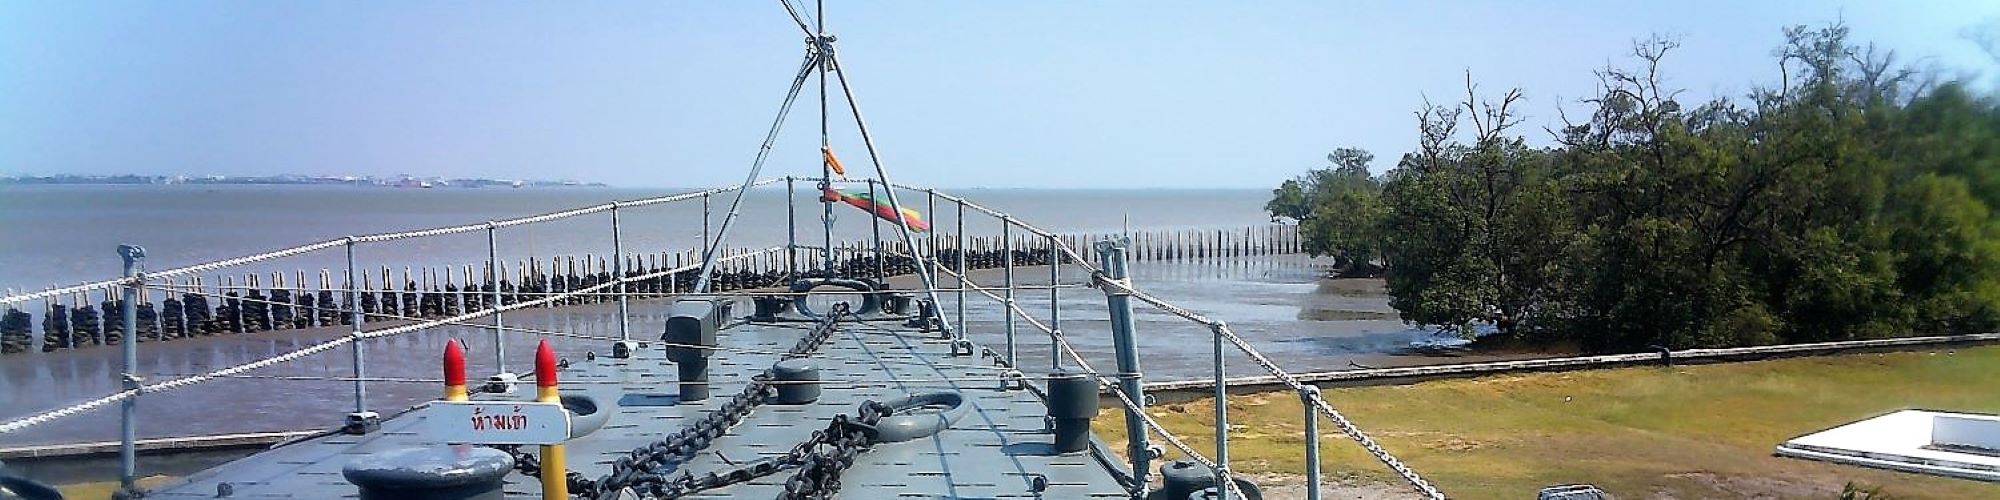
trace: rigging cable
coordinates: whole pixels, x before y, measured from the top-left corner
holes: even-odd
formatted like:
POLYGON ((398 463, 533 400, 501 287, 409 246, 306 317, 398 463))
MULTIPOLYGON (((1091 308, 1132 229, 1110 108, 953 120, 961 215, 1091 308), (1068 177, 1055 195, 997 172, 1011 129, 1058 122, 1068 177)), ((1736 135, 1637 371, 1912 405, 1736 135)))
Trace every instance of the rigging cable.
POLYGON ((739 214, 742 202, 749 189, 755 182, 769 155, 772 145, 782 128, 785 119, 810 73, 812 67, 818 64, 821 56, 813 53, 808 53, 797 74, 766 137, 761 145, 749 172, 740 188, 736 192, 716 237, 704 250, 703 261, 693 293, 703 293, 708 291, 715 264, 715 251, 724 245, 733 223, 739 214))

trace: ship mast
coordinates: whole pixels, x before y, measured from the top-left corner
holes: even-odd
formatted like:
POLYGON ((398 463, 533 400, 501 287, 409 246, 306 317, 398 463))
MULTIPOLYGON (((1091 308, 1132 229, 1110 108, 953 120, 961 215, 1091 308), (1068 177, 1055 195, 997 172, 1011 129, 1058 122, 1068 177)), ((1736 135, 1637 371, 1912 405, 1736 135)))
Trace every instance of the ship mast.
MULTIPOLYGON (((702 265, 693 293, 705 293, 709 290, 717 252, 724 244, 746 194, 754 186, 785 119, 807 79, 816 71, 819 75, 821 119, 822 175, 820 185, 822 193, 831 188, 833 173, 826 152, 829 148, 828 72, 838 85, 864 146, 875 175, 873 180, 886 196, 890 209, 898 218, 894 227, 914 261, 921 262, 926 258, 921 247, 917 246, 907 221, 901 220, 905 205, 901 204, 861 112, 844 66, 840 64, 833 44, 836 38, 824 31, 824 0, 816 0, 817 17, 809 24, 790 0, 779 0, 794 23, 807 37, 808 46, 805 58, 755 159, 748 175, 736 192, 716 238, 704 250, 702 265)), ((832 201, 822 196, 825 264, 828 277, 833 277, 835 271, 831 245, 832 217, 832 201)), ((923 290, 931 304, 939 304, 935 275, 923 265, 914 268, 922 282, 923 290)), ((953 326, 941 315, 935 315, 941 330, 948 335, 954 332, 953 326)))
MULTIPOLYGON (((821 180, 819 186, 821 194, 830 189, 832 176, 831 163, 824 156, 826 151, 830 151, 828 101, 827 86, 827 70, 832 63, 829 59, 818 65, 819 107, 820 116, 821 180)), ((822 226, 824 239, 822 248, 825 268, 828 277, 835 277, 834 257, 832 249, 833 201, 823 196, 819 196, 823 206, 822 226)), ((831 48, 832 38, 826 35, 824 27, 825 17, 824 0, 816 0, 815 10, 813 43, 810 50, 817 53, 828 53, 831 48)))

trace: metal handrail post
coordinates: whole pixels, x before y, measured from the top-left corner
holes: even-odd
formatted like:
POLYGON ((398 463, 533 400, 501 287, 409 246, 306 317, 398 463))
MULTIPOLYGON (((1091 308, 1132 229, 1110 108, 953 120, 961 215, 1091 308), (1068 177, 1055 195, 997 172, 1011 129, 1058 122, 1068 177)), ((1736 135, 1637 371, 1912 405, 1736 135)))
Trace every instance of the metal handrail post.
MULTIPOLYGON (((1233 489, 1233 483, 1230 479, 1228 437, 1227 386, 1225 376, 1224 342, 1222 332, 1223 324, 1219 321, 1211 325, 1213 341, 1213 375, 1214 381, 1215 463, 1219 466, 1213 471, 1220 491, 1227 493, 1233 489)), ((1225 499, 1233 496, 1225 494, 1225 499)))
MULTIPOLYGON (((123 276, 136 281, 126 285, 123 291, 121 308, 123 336, 122 340, 123 386, 125 390, 138 390, 141 386, 141 380, 137 373, 137 306, 138 295, 145 282, 143 275, 145 251, 142 247, 131 245, 119 245, 118 250, 123 262, 123 276)), ((136 415, 137 395, 121 402, 120 481, 121 491, 130 494, 137 492, 136 479, 136 415)))
MULTIPOLYGON (((870 217, 871 223, 871 236, 874 264, 875 278, 884 281, 887 277, 884 262, 881 234, 881 217, 870 217)), ((868 192, 871 204, 877 199, 876 187, 877 183, 874 179, 867 179, 868 192)))
POLYGON ((1015 308, 1014 256, 1011 229, 1013 222, 1012 217, 1003 215, 1001 235, 1004 257, 1004 268, 1003 281, 1005 310, 1003 310, 1005 338, 1005 352, 1007 363, 1010 368, 1017 367, 1015 308))
MULTIPOLYGON (((929 245, 928 258, 925 264, 929 267, 931 276, 937 276, 938 263, 938 248, 940 241, 936 233, 936 228, 934 225, 931 230, 926 232, 927 247, 929 245)), ((937 193, 935 189, 926 189, 927 203, 925 212, 935 219, 937 215, 936 206, 937 193)), ((941 304, 933 304, 933 307, 941 307, 941 304)))
POLYGON ((612 260, 612 273, 616 281, 617 305, 619 317, 618 322, 619 337, 621 341, 630 341, 629 320, 629 308, 627 296, 626 277, 623 262, 625 254, 622 245, 622 233, 619 203, 614 201, 611 205, 610 216, 614 256, 612 260))
MULTIPOLYGON (((823 174, 819 183, 821 194, 816 197, 822 201, 822 229, 823 243, 820 249, 825 277, 829 278, 836 277, 835 266, 835 258, 832 237, 832 230, 834 223, 834 217, 832 209, 832 201, 827 199, 824 194, 827 189, 831 189, 831 173, 823 160, 823 174)), ((822 128, 822 148, 827 147, 823 123, 822 128)), ((824 124, 824 108, 822 114, 822 120, 824 124)), ((825 82, 822 74, 822 88, 825 82)))
POLYGON ((500 271, 497 254, 497 225, 493 222, 488 220, 487 231, 489 252, 488 267, 488 278, 493 290, 491 308, 495 310, 493 316, 494 326, 493 337, 495 342, 496 372, 506 374, 504 331, 505 326, 501 309, 503 305, 499 275, 500 271))
POLYGON ((1320 500, 1320 483, 1321 477, 1318 419, 1315 402, 1320 396, 1320 391, 1317 386, 1306 385, 1299 390, 1304 413, 1305 453, 1306 496, 1307 500, 1320 500))
POLYGON ((710 194, 704 193, 702 197, 702 247, 704 250, 704 257, 710 251, 711 241, 710 220, 712 216, 710 194))
POLYGON ((1049 289, 1050 320, 1048 325, 1051 333, 1051 365, 1053 371, 1062 371, 1062 352, 1060 339, 1062 332, 1060 325, 1060 307, 1059 303, 1060 291, 1058 287, 1060 266, 1062 255, 1058 247, 1060 243, 1054 234, 1050 234, 1047 238, 1049 246, 1049 274, 1050 278, 1049 289))
MULTIPOLYGON (((1133 475, 1137 484, 1145 484, 1150 470, 1151 454, 1149 440, 1141 412, 1146 404, 1141 383, 1141 368, 1137 348, 1129 294, 1112 287, 1104 287, 1111 324, 1118 370, 1117 377, 1121 392, 1129 396, 1137 407, 1124 407, 1126 430, 1128 437, 1128 449, 1133 475)), ((1130 241, 1122 239, 1098 241, 1096 245, 1101 261, 1100 266, 1108 279, 1119 281, 1128 280, 1125 250, 1130 241)))
POLYGON ((787 211, 787 236, 786 253, 787 271, 795 280, 798 274, 796 249, 797 245, 795 183, 795 176, 785 176, 787 201, 786 205, 787 211))
POLYGON ((965 339, 966 311, 966 302, 967 280, 969 276, 966 239, 964 224, 965 201, 961 198, 957 201, 956 220, 956 265, 959 278, 956 284, 955 301, 957 325, 959 329, 956 333, 956 338, 965 339))
MULTIPOLYGON (((351 325, 350 334, 355 340, 350 344, 352 368, 355 378, 354 383, 355 413, 360 414, 366 412, 365 389, 365 355, 361 338, 363 331, 363 312, 360 308, 357 288, 350 277, 348 285, 347 301, 355 306, 351 307, 351 325)), ((356 271, 355 237, 348 236, 345 243, 345 254, 348 276, 354 276, 356 271)))

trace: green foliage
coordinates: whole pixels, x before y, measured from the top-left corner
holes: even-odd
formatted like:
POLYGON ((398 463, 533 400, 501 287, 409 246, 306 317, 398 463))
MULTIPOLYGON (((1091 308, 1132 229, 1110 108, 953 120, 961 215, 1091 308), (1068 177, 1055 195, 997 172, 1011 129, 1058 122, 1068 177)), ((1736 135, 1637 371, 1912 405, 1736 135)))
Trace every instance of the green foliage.
POLYGON ((1273 199, 1266 204, 1265 209, 1275 218, 1290 218, 1296 220, 1303 220, 1309 216, 1312 208, 1307 199, 1307 194, 1303 183, 1297 179, 1284 181, 1279 188, 1273 190, 1273 199))
POLYGON ((1989 208, 2000 202, 2000 103, 1970 93, 1957 83, 1936 84, 1896 65, 1893 54, 1850 44, 1845 26, 1786 29, 1787 43, 1776 52, 1785 80, 1738 101, 1724 99, 1689 106, 1662 85, 1661 67, 1678 42, 1657 37, 1634 44, 1635 69, 1608 68, 1598 72, 1600 95, 1581 101, 1590 114, 1555 131, 1556 146, 1532 149, 1513 129, 1519 90, 1483 102, 1468 78, 1466 99, 1451 106, 1426 106, 1419 114, 1418 147, 1381 178, 1360 181, 1328 168, 1287 183, 1272 206, 1311 207, 1301 218, 1314 251, 1386 259, 1392 304, 1406 321, 1465 332, 1473 325, 1491 325, 1506 334, 1568 337, 1599 350, 1744 345, 1990 331, 2000 327, 2000 229, 1989 208))
POLYGON ((1288 218, 1298 221, 1306 238, 1306 252, 1316 256, 1325 255, 1334 256, 1346 263, 1365 265, 1379 257, 1378 225, 1385 211, 1380 198, 1381 184, 1368 170, 1374 156, 1363 149, 1341 148, 1326 156, 1330 167, 1311 170, 1306 175, 1285 182, 1273 192, 1273 198, 1265 208, 1275 218, 1288 218))

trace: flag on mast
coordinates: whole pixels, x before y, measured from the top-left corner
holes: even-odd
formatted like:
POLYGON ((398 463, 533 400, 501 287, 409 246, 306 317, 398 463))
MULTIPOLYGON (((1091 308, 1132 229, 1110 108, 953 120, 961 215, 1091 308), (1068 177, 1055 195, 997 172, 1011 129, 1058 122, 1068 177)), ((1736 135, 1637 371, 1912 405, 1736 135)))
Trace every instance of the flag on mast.
MULTIPOLYGON (((829 187, 823 190, 821 202, 842 202, 871 213, 881 219, 895 223, 900 222, 897 213, 886 200, 878 201, 866 191, 841 191, 829 187)), ((931 225, 922 218, 921 212, 906 207, 901 210, 900 221, 913 231, 920 232, 928 231, 931 225)))
POLYGON ((822 150, 824 163, 835 173, 844 178, 845 174, 844 168, 829 147, 823 145, 822 150))

